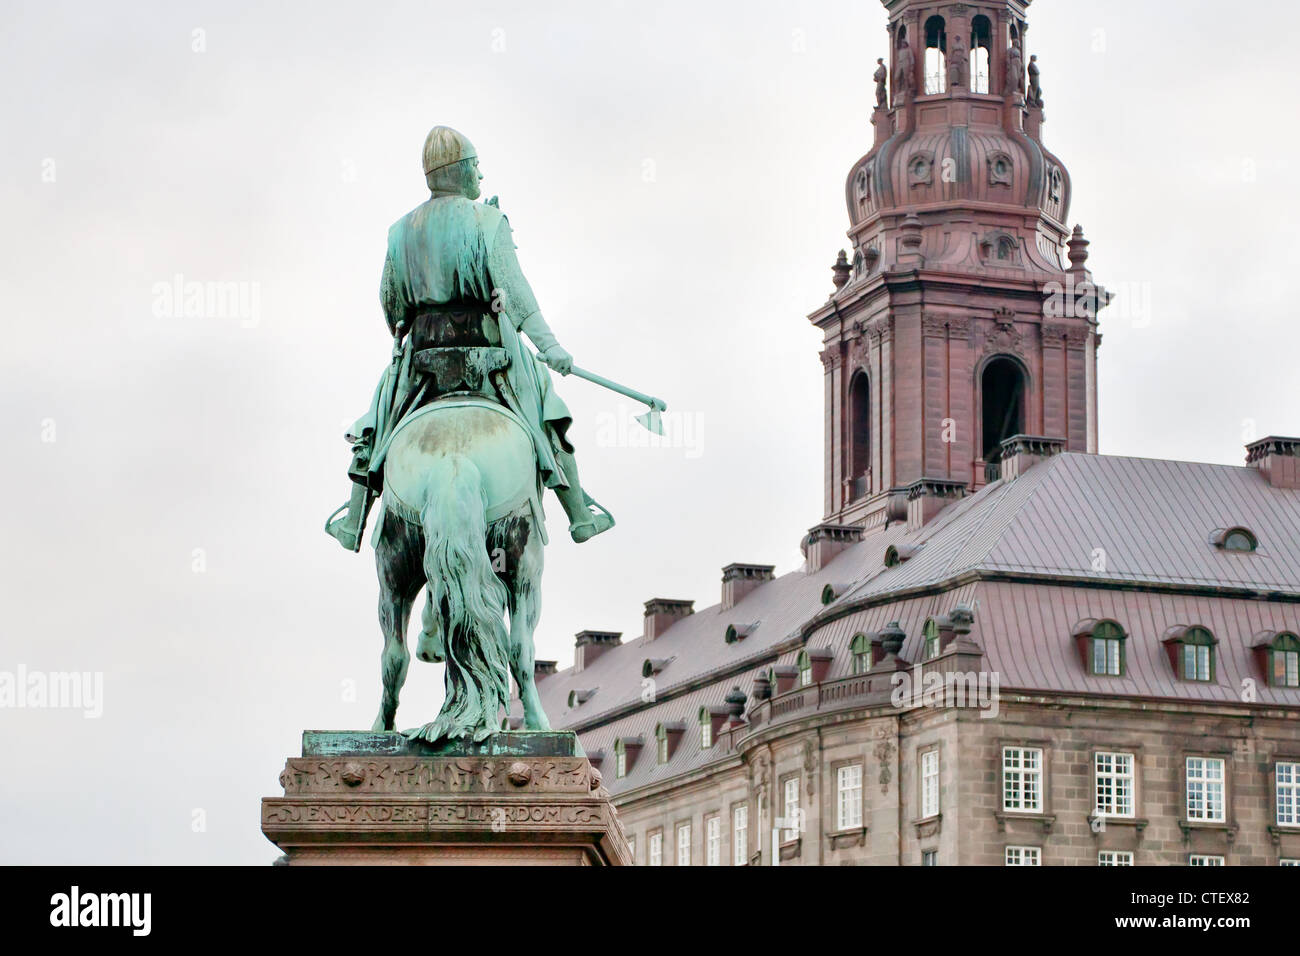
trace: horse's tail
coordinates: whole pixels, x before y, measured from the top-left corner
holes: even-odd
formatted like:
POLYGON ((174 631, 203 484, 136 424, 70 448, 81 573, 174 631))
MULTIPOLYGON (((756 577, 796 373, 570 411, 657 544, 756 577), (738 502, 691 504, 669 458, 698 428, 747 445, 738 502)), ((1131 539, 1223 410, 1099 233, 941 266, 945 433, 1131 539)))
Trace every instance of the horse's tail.
POLYGON ((436 720, 419 735, 433 743, 442 738, 470 737, 476 742, 499 730, 500 710, 509 704, 508 634, 504 622, 508 591, 495 574, 487 551, 485 501, 480 474, 473 462, 463 457, 450 457, 441 462, 428 474, 426 487, 431 490, 421 516, 425 539, 424 568, 429 586, 429 611, 441 621, 446 669, 446 700, 436 720))

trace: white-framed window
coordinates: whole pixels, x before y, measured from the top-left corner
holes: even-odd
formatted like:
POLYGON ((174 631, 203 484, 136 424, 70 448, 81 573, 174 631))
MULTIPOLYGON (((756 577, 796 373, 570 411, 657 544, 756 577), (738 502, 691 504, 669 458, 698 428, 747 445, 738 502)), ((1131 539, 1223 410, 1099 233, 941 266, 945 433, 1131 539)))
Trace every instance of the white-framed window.
POLYGON ((1095 757, 1095 811, 1098 816, 1121 817, 1133 817, 1135 812, 1134 793, 1134 755, 1130 753, 1096 752, 1095 757))
POLYGON ((1098 866, 1134 866, 1133 851, 1121 851, 1103 850, 1098 852, 1098 866))
POLYGON ((922 866, 937 866, 937 851, 932 849, 923 851, 921 863, 922 866))
POLYGON ((1221 866, 1225 865, 1225 857, 1218 855, 1192 854, 1189 857, 1189 865, 1194 866, 1221 866))
POLYGON ((1041 848, 1028 846, 1007 846, 1005 850, 1005 866, 1041 866, 1041 848))
POLYGON ((926 818, 937 815, 940 809, 939 794, 939 752, 936 748, 922 753, 921 758, 921 817, 926 818))
POLYGON ((1300 762, 1280 761, 1275 765, 1275 783, 1276 817, 1278 826, 1300 826, 1300 762))
POLYGON ((701 722, 700 727, 700 742, 702 750, 711 748, 713 742, 712 733, 712 723, 711 719, 706 719, 701 722))
POLYGON ((661 733, 657 741, 657 763, 662 764, 667 763, 669 758, 669 745, 667 735, 661 733))
POLYGON ((837 768, 837 829, 841 830, 862 827, 862 767, 859 763, 837 768))
POLYGON ((748 861, 747 849, 748 805, 735 806, 732 813, 733 833, 733 865, 738 866, 747 865, 748 861))
POLYGON ((647 865, 652 866, 662 866, 662 841, 663 837, 662 832, 656 832, 649 835, 648 839, 647 854, 647 865))
POLYGON ((1002 772, 1003 778, 1003 811, 1039 813, 1043 808, 1042 776, 1043 760, 1043 751, 1038 748, 1008 746, 1003 748, 1002 772))
POLYGON ((1192 821, 1221 822, 1225 820, 1224 762, 1222 758, 1188 757, 1186 761, 1186 790, 1187 820, 1192 821))
POLYGON ((677 841, 676 866, 691 866, 691 823, 678 824, 676 831, 677 841))
POLYGON ((706 818, 706 866, 719 866, 721 854, 721 836, 720 819, 716 814, 706 818))
POLYGON ((627 771, 626 754, 621 748, 616 753, 616 777, 621 779, 626 776, 627 771))
POLYGON ((1279 866, 1300 866, 1300 859, 1286 858, 1279 859, 1279 866))
POLYGON ((781 839, 787 841, 794 840, 800 836, 799 781, 798 777, 791 777, 784 781, 783 788, 783 816, 786 826, 781 839))

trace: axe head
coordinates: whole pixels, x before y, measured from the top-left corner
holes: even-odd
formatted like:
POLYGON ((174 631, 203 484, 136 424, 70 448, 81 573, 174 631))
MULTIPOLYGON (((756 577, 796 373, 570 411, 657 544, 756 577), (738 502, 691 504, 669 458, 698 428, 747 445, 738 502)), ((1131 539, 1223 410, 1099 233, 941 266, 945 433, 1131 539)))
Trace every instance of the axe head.
POLYGON ((662 422, 661 412, 656 408, 652 408, 644 414, 635 417, 636 421, 652 433, 662 436, 664 433, 662 422))

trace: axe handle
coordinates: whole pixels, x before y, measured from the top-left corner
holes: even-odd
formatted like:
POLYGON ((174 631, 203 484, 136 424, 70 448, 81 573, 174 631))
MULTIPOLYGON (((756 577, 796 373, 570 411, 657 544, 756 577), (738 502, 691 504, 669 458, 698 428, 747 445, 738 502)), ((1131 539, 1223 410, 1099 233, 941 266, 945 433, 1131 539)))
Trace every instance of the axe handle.
POLYGON ((654 410, 661 412, 666 411, 666 403, 662 400, 645 394, 614 382, 604 377, 576 366, 572 366, 571 373, 574 375, 645 404, 654 410))

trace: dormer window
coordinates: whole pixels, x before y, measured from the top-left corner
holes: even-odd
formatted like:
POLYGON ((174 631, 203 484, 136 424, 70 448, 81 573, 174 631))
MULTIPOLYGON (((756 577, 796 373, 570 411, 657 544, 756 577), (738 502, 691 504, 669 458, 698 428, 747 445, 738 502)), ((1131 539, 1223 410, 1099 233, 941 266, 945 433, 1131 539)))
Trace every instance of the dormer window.
POLYGON ((1234 528, 1216 530, 1212 536, 1212 541, 1220 550, 1238 552, 1254 552, 1258 545, 1257 539, 1253 533, 1244 527, 1232 527, 1234 528))
POLYGON ((940 652, 940 636, 937 622, 933 618, 927 620, 923 628, 924 646, 924 659, 936 658, 940 652))
POLYGON ((629 770, 635 762, 642 745, 642 740, 641 736, 617 738, 614 745, 615 761, 615 776, 620 779, 627 776, 629 770))
POLYGON ((803 687, 810 686, 812 682, 812 665, 810 657, 806 650, 800 652, 797 659, 798 681, 798 686, 803 687))
POLYGON ((1273 687, 1294 688, 1300 687, 1300 637, 1290 632, 1281 632, 1274 634, 1263 632, 1253 645, 1260 666, 1266 676, 1268 684, 1273 687))
POLYGON ((706 708, 701 708, 699 715, 700 737, 700 743, 701 749, 708 749, 713 746, 712 719, 710 714, 706 708))
POLYGON ((872 665, 871 643, 865 634, 859 633, 853 637, 850 646, 850 650, 852 662, 852 673, 856 675, 866 673, 872 665))
POLYGON ((668 762, 675 752, 685 729, 685 723, 679 722, 661 723, 657 725, 655 733, 657 748, 657 763, 662 765, 668 762))
POLYGON ((1295 688, 1300 686, 1300 638, 1293 634, 1280 634, 1270 652, 1270 667, 1271 683, 1275 686, 1295 688))
POLYGON ((1167 631, 1163 641, 1168 651, 1179 678, 1186 681, 1211 682, 1215 679, 1215 638, 1206 628, 1199 626, 1177 626, 1167 631))
POLYGON ((571 709, 584 703, 596 694, 596 688, 578 689, 571 690, 568 696, 568 707, 571 709))
POLYGON ((1097 624, 1091 636, 1090 670, 1092 674, 1106 676, 1122 676, 1124 672, 1124 634, 1118 624, 1112 621, 1102 621, 1097 624))
POLYGON ((1097 676, 1124 676, 1126 669, 1126 659, 1125 646, 1127 635, 1116 621, 1087 619, 1076 625, 1071 633, 1077 642, 1081 658, 1088 673, 1097 676))

